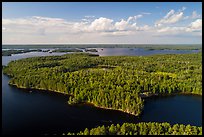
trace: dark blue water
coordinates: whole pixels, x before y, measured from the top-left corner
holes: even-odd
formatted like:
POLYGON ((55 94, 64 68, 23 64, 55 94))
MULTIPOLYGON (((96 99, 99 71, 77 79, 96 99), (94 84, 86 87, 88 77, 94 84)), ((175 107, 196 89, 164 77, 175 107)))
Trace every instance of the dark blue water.
MULTIPOLYGON (((175 96, 156 99, 150 99, 146 101, 145 106, 144 113, 140 119, 131 115, 117 111, 100 109, 90 106, 78 105, 80 106, 71 106, 67 104, 67 97, 63 95, 51 92, 47 92, 37 91, 30 93, 24 90, 15 88, 8 85, 9 78, 2 73, 2 130, 3 134, 61 134, 64 132, 73 132, 83 130, 87 127, 87 128, 91 128, 103 125, 107 125, 119 123, 129 122, 136 123, 140 121, 153 121, 175 123, 189 124, 198 126, 202 126, 202 97, 188 96, 175 96)), ((22 58, 34 56, 54 55, 55 54, 43 53, 25 53, 12 56, 2 57, 2 64, 6 65, 9 61, 22 58)), ((55 53, 59 55, 61 54, 55 53)))
POLYGON ((19 89, 8 85, 9 78, 2 73, 2 126, 3 134, 37 134, 35 135, 42 134, 61 134, 69 131, 73 132, 77 132, 86 128, 92 128, 101 125, 109 125, 113 123, 120 123, 127 122, 138 121, 136 117, 121 112, 115 111, 109 111, 101 109, 96 108, 91 106, 77 105, 79 106, 71 106, 67 104, 68 97, 61 94, 45 91, 37 91, 29 92, 25 90, 19 89))
POLYGON ((146 99, 146 101, 143 113, 140 120, 142 121, 149 122, 149 121, 153 122, 164 122, 164 121, 168 122, 172 124, 177 124, 175 123, 182 124, 186 124, 184 125, 190 124, 196 126, 201 126, 202 124, 202 98, 201 96, 185 95, 175 95, 173 96, 161 97, 146 99))

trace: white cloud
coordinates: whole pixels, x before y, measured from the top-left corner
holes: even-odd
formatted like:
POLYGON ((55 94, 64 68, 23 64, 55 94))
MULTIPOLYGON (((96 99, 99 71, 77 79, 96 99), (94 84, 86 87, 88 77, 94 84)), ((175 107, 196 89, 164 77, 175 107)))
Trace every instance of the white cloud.
POLYGON ((140 14, 133 17, 135 18, 133 19, 138 20, 136 19, 140 18, 144 16, 140 14))
POLYGON ((130 16, 127 21, 128 22, 129 22, 135 18, 131 16, 130 16))
POLYGON ((143 25, 145 26, 141 27, 140 26, 141 30, 148 31, 146 30, 151 30, 153 28, 147 25, 143 25))
POLYGON ((144 16, 140 14, 135 16, 130 16, 127 21, 127 22, 134 21, 135 21, 140 18, 144 16))
POLYGON ((197 12, 195 11, 193 11, 191 16, 187 16, 183 18, 186 19, 194 19, 201 18, 201 15, 197 14, 197 12))
POLYGON ((88 32, 106 32, 102 34, 104 35, 108 34, 107 33, 115 35, 118 35, 131 34, 127 31, 134 31, 147 30, 148 27, 147 26, 143 27, 140 27, 136 26, 136 23, 137 19, 143 17, 143 15, 139 14, 139 15, 127 17, 129 18, 127 20, 121 19, 121 20, 116 22, 113 20, 108 18, 102 17, 99 18, 94 20, 89 24, 75 23, 74 27, 75 29, 79 28, 80 29, 81 27, 81 31, 88 32))
POLYGON ((157 32, 162 33, 173 34, 177 34, 183 31, 185 31, 185 27, 163 27, 165 28, 158 29, 157 32))
MULTIPOLYGON (((143 28, 143 27, 140 27, 136 26, 136 21, 139 17, 140 18, 144 16, 142 14, 130 17, 126 20, 122 19, 122 20, 117 22, 111 19, 103 17, 98 18, 93 20, 89 20, 89 18, 85 18, 80 21, 71 22, 60 18, 53 18, 36 16, 24 18, 8 19, 2 19, 2 25, 9 29, 1 29, 11 33, 16 33, 35 34, 44 35, 54 33, 79 33, 108 32, 112 32, 116 31, 118 34, 118 31, 133 31, 142 30, 143 28)), ((146 29, 146 27, 145 26, 144 29, 146 29)))
POLYGON ((158 27, 162 26, 164 24, 173 24, 179 21, 183 18, 183 14, 185 13, 181 12, 184 10, 180 10, 180 11, 175 13, 175 12, 173 9, 169 11, 166 15, 167 16, 165 16, 161 19, 160 20, 155 22, 155 26, 158 27))
POLYGON ((99 18, 94 20, 89 27, 90 30, 95 31, 112 31, 114 29, 113 20, 111 19, 106 18, 102 17, 99 18))
POLYGON ((84 18, 80 20, 83 20, 81 21, 89 23, 92 22, 95 18, 95 16, 84 16, 84 18))
POLYGON ((66 21, 64 19, 58 18, 53 18, 43 17, 37 16, 33 16, 31 17, 24 18, 10 19, 3 19, 2 22, 3 25, 8 25, 12 24, 19 25, 25 25, 40 26, 38 25, 43 26, 50 26, 63 25, 65 23, 66 26, 66 21), (48 23, 49 21, 49 25, 48 23))
POLYGON ((89 20, 85 18, 86 19, 80 19, 85 22, 89 22, 89 20))
POLYGON ((202 31, 202 19, 198 19, 196 20, 189 25, 186 29, 187 32, 198 31, 202 31))
POLYGON ((192 14, 192 19, 201 18, 201 15, 198 15, 196 11, 193 11, 192 14))
POLYGON ((185 7, 181 7, 183 8, 179 11, 183 11, 187 8, 185 7))
POLYGON ((127 21, 123 20, 123 18, 120 22, 116 22, 115 25, 115 27, 116 29, 121 31, 128 30, 129 26, 130 27, 128 22, 133 19, 133 17, 129 17, 127 21))
POLYGON ((39 33, 39 31, 42 35, 42 32, 55 33, 61 32, 65 32, 70 29, 71 25, 73 25, 73 22, 68 22, 63 19, 57 18, 52 18, 44 17, 34 16, 32 17, 23 18, 9 19, 2 19, 2 26, 6 27, 7 29, 8 27, 7 32, 15 33, 28 33, 30 34, 35 33, 39 33))
POLYGON ((164 18, 165 19, 167 19, 175 13, 175 11, 174 10, 170 10, 164 18))
POLYGON ((147 39, 147 36, 150 40, 152 35, 159 35, 157 36, 165 35, 169 35, 184 34, 186 33, 194 35, 202 35, 202 19, 198 19, 194 21, 187 26, 164 26, 169 23, 175 25, 172 23, 178 21, 178 16, 182 16, 183 12, 175 12, 174 10, 170 10, 160 21, 157 25, 161 24, 160 27, 156 27, 147 25, 146 24, 138 25, 138 19, 144 17, 142 13, 138 15, 127 17, 126 19, 122 19, 118 21, 113 19, 104 17, 96 18, 86 17, 83 19, 76 21, 71 21, 60 18, 53 18, 37 16, 22 18, 2 18, 2 25, 3 43, 8 43, 8 41, 19 43, 22 41, 25 43, 59 43, 72 43, 76 42, 81 43, 86 42, 102 42, 107 40, 107 42, 116 41, 111 39, 113 35, 119 42, 123 40, 128 42, 130 37, 134 39, 133 41, 141 41, 142 38, 147 39), (127 39, 123 38, 126 37, 127 39))
POLYGON ((185 36, 186 35, 191 36, 189 35, 194 36, 202 36, 202 19, 198 19, 192 22, 187 26, 183 26, 175 27, 177 26, 171 27, 163 27, 156 29, 156 32, 158 32, 154 35, 160 36, 169 35, 167 36, 172 35, 180 35, 183 36, 181 35, 185 36))
POLYGON ((197 19, 197 20, 191 23, 190 26, 192 28, 197 29, 201 29, 202 27, 202 19, 197 19))

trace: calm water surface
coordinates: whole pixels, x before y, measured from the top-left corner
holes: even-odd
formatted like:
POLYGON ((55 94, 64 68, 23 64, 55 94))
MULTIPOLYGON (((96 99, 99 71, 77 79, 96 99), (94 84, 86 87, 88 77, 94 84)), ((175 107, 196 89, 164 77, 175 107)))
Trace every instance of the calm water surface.
MULTIPOLYGON (((88 53, 98 54, 100 56, 117 56, 121 55, 130 56, 143 56, 157 54, 179 54, 196 53, 200 51, 198 50, 146 50, 142 48, 86 48, 89 49, 95 49, 99 52, 90 52, 88 53)), ((54 52, 50 54, 51 53, 45 52, 32 52, 28 53, 24 53, 23 55, 28 56, 40 56, 57 55, 61 55, 66 53, 58 53, 54 52)), ((22 54, 17 54, 13 56, 22 56, 22 54)), ((86 51, 84 49, 80 49, 84 52, 86 51)), ((9 50, 7 49, 1 49, 4 50, 9 50)), ((47 49, 41 49, 44 50, 49 50, 47 49)), ((51 50, 55 50, 53 49, 48 49, 51 50)))
POLYGON ((130 56, 143 56, 157 54, 181 54, 194 53, 200 51, 198 50, 146 50, 142 48, 96 48, 98 52, 95 54, 99 54, 101 56, 117 56, 121 55, 130 56))
MULTIPOLYGON (((8 85, 9 78, 2 73, 2 128, 3 134, 61 134, 69 131, 73 132, 83 130, 87 127, 92 128, 101 125, 107 125, 119 123, 129 122, 136 123, 140 121, 147 121, 168 122, 172 124, 176 123, 189 124, 198 126, 202 126, 202 97, 190 96, 172 96, 163 98, 155 99, 148 99, 145 104, 144 112, 140 119, 137 118, 128 114, 116 111, 99 109, 91 106, 85 106, 81 105, 75 106, 71 106, 67 104, 67 97, 63 95, 51 92, 35 91, 31 93, 25 91, 8 85)), ((52 53, 52 54, 43 52, 41 53, 31 52, 33 53, 26 53, 10 56, 5 57, 4 55, 2 58, 2 64, 6 65, 9 61, 18 59, 23 58, 35 56, 58 55, 61 55, 65 53, 52 53)), ((110 51, 108 51, 106 55, 112 55, 110 51)))
POLYGON ((177 124, 175 123, 182 124, 186 124, 184 125, 190 124, 196 126, 202 126, 202 98, 201 96, 185 95, 175 95, 173 96, 161 97, 146 99, 146 102, 144 108, 143 115, 142 115, 140 120, 142 121, 149 122, 149 121, 162 122, 166 121, 171 123, 172 124, 177 124))

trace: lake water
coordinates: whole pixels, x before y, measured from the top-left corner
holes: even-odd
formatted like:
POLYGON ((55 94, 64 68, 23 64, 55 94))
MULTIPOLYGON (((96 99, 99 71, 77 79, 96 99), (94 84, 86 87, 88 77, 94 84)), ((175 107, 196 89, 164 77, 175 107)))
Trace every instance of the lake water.
MULTIPOLYGON (((91 128, 96 127, 100 125, 107 125, 128 122, 136 123, 140 121, 149 121, 168 122, 172 124, 176 123, 189 124, 198 126, 202 126, 202 97, 192 96, 183 96, 185 95, 165 97, 157 99, 148 99, 145 104, 144 112, 140 119, 131 115, 124 113, 116 111, 110 110, 105 110, 89 106, 80 105, 76 106, 71 106, 67 104, 67 97, 63 95, 51 92, 47 92, 37 91, 30 93, 24 90, 13 87, 8 85, 9 78, 2 73, 2 128, 3 134, 61 134, 68 131, 73 132, 83 130, 87 127, 87 128, 91 128)), ((12 56, 2 57, 2 64, 6 65, 9 61, 17 59, 35 56, 57 55, 61 55, 65 53, 52 53, 52 54, 43 52, 41 53, 31 52, 33 53, 25 53, 12 56)), ((111 51, 106 51, 107 55, 112 55, 111 51)), ((105 51, 106 49, 102 50, 105 51)))
POLYGON ((98 52, 97 52, 94 54, 99 54, 99 56, 117 56, 121 55, 130 56, 143 56, 157 54, 181 54, 194 53, 200 51, 198 50, 146 50, 142 48, 96 48, 98 52))
MULTIPOLYGON (((196 53, 200 51, 198 50, 146 50, 143 48, 86 48, 89 49, 95 49, 99 52, 90 52, 88 53, 98 54, 100 56, 118 56, 122 55, 127 56, 143 56, 157 54, 179 54, 196 53)), ((52 52, 54 53, 42 52, 31 52, 29 53, 17 54, 13 55, 18 58, 20 56, 24 55, 25 57, 34 56, 44 56, 57 55, 61 55, 66 53, 60 53, 52 52)), ((51 50, 55 50, 52 48, 48 49, 51 50)), ((84 49, 80 49, 84 52, 85 52, 84 49)), ((1 49, 4 50, 9 50, 7 49, 1 49)), ((47 49, 41 49, 44 50, 49 50, 47 49)), ((17 50, 16 48, 15 50, 17 50)), ((69 51, 68 53, 70 53, 69 51)))
POLYGON ((182 124, 186 124, 184 125, 190 124, 196 126, 202 126, 202 98, 201 96, 189 95, 175 95, 171 96, 163 97, 159 97, 147 99, 144 107, 143 115, 142 115, 140 120, 143 121, 147 122, 151 121, 158 122, 164 122, 164 121, 168 122, 172 124, 177 124, 175 123, 182 124))
POLYGON ((49 56, 62 55, 66 53, 55 53, 41 52, 28 52, 26 53, 18 54, 14 54, 11 56, 2 56, 2 65, 7 65, 10 61, 14 60, 18 60, 19 59, 32 57, 43 56, 49 56))

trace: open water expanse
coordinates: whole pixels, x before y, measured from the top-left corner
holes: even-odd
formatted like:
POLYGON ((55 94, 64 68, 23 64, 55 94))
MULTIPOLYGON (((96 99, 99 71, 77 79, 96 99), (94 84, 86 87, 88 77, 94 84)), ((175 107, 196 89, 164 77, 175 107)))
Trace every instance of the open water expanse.
MULTIPOLYGON (((200 96, 179 95, 147 99, 145 103, 144 111, 140 118, 121 112, 112 110, 105 110, 89 106, 82 105, 72 106, 68 105, 67 102, 68 98, 61 94, 45 91, 37 91, 29 92, 8 85, 9 77, 8 77, 2 73, 2 130, 3 134, 59 134, 83 130, 86 128, 92 128, 101 125, 107 125, 119 123, 130 122, 135 123, 143 121, 160 122, 168 122, 172 124, 188 124, 198 126, 202 126, 202 97, 200 96)), ((142 55, 182 53, 180 54, 198 52, 193 50, 150 50, 122 48, 105 48, 102 50, 97 48, 99 56, 124 55, 142 55)), ((31 52, 30 53, 26 53, 9 56, 2 56, 2 65, 5 65, 12 60, 36 56, 59 55, 66 54, 64 53, 31 52)))

